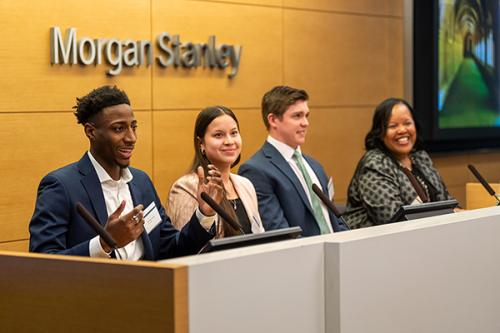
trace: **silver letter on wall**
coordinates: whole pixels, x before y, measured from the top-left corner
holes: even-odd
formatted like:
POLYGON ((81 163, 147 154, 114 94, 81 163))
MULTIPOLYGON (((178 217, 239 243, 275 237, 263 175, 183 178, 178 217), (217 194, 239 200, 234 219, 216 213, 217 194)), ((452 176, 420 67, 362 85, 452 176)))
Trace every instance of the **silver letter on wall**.
POLYGON ((63 42, 61 31, 59 27, 50 27, 50 42, 51 64, 57 64, 61 63, 59 59, 60 54, 62 57, 62 63, 66 64, 70 63, 70 56, 71 58, 71 64, 77 64, 77 47, 76 32, 76 28, 71 28, 67 29, 66 33, 66 37, 63 42))

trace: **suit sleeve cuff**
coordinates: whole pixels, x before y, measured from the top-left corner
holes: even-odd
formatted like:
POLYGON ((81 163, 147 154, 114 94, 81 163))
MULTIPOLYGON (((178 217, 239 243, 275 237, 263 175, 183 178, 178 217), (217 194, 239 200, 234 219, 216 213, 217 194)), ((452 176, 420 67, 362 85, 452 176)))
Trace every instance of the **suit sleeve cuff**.
POLYGON ((109 258, 111 257, 111 253, 106 253, 102 247, 99 238, 99 236, 96 236, 90 240, 89 243, 89 251, 90 257, 103 258, 109 258))
POLYGON ((211 229, 215 222, 217 218, 217 214, 210 216, 206 216, 201 212, 199 208, 197 208, 196 211, 196 216, 201 226, 208 232, 210 232, 211 229))

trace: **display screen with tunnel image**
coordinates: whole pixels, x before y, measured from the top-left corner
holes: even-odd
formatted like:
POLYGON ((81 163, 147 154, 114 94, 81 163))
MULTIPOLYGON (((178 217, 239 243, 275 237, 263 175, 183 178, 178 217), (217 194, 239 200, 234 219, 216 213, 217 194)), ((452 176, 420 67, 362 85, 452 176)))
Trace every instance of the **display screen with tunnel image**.
POLYGON ((499 46, 498 5, 499 0, 439 0, 438 60, 439 86, 438 100, 439 120, 439 128, 481 127, 500 126, 499 101, 499 84, 498 51, 499 46))
POLYGON ((500 148, 500 45, 499 0, 438 0, 420 1, 414 0, 413 45, 414 62, 413 75, 413 100, 417 117, 422 126, 422 135, 430 151, 455 150, 467 150, 481 148, 500 148))

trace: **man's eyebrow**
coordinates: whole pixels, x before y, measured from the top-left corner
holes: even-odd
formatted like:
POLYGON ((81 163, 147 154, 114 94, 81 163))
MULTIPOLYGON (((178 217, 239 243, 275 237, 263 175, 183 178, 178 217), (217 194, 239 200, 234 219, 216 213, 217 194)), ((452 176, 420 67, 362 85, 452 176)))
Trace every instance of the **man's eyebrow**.
MULTIPOLYGON (((110 125, 126 125, 128 122, 124 120, 118 120, 111 122, 110 125)), ((132 122, 133 124, 133 121, 132 122)))

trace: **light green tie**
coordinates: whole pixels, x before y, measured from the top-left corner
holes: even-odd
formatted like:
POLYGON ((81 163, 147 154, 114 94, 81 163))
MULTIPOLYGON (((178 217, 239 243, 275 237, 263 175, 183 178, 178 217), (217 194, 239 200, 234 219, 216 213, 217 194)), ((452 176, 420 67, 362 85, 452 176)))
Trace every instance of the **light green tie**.
POLYGON ((312 190, 312 181, 303 163, 301 153, 296 150, 293 155, 293 158, 300 170, 302 174, 307 185, 308 190, 312 205, 314 216, 318 225, 320 229, 321 234, 325 234, 330 233, 330 229, 329 229, 322 210, 320 200, 312 190))

